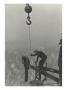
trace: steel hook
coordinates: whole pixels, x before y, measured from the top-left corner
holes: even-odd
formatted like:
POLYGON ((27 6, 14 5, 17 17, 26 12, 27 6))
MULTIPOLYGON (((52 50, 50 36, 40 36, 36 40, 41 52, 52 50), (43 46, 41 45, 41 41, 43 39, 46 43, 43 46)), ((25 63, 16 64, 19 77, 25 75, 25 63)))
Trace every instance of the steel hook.
POLYGON ((28 16, 27 19, 26 23, 27 25, 31 25, 32 21, 31 23, 30 16, 28 16))

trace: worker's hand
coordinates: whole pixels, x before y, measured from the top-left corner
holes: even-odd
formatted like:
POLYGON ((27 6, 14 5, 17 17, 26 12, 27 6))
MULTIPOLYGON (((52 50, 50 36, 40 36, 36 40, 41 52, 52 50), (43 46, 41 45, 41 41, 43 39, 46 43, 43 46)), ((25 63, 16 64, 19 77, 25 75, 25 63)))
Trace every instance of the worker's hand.
POLYGON ((31 54, 31 56, 35 56, 35 54, 31 54))
POLYGON ((35 64, 37 64, 37 61, 35 61, 35 64))
POLYGON ((33 54, 30 55, 33 56, 33 54))
POLYGON ((22 64, 24 64, 24 61, 22 59, 22 64))

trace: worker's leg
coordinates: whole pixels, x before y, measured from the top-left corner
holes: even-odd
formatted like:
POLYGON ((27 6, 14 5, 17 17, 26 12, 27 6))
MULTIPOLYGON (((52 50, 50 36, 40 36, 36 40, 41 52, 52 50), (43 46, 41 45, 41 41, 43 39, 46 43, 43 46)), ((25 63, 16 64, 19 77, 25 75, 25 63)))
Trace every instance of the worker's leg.
POLYGON ((47 80, 46 73, 45 76, 44 80, 47 80))
POLYGON ((39 80, 41 80, 41 71, 39 71, 39 80))
POLYGON ((28 69, 25 69, 25 82, 29 81, 28 80, 28 69))
POLYGON ((61 86, 62 84, 62 65, 60 65, 59 68, 59 82, 61 86))

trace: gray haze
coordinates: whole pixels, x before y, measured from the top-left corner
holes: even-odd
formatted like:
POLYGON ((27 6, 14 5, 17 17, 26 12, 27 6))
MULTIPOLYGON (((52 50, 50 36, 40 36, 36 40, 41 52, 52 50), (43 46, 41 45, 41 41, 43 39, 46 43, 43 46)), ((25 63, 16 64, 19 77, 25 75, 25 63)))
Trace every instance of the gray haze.
MULTIPOLYGON (((62 13, 61 9, 61 5, 53 5, 55 4, 51 5, 46 5, 42 4, 44 5, 30 5, 32 6, 31 21, 32 19, 31 31, 31 35, 32 47, 33 49, 38 48, 57 48, 58 43, 60 38, 61 38, 61 33, 62 25, 61 27, 62 21, 61 23, 62 18, 61 13, 62 13)), ((5 22, 6 26, 5 24, 6 32, 5 31, 6 35, 6 42, 14 42, 12 43, 16 44, 16 47, 19 43, 19 47, 26 48, 30 47, 29 46, 29 32, 27 24, 26 26, 26 21, 27 15, 24 10, 25 5, 19 4, 21 5, 17 4, 19 5, 6 5, 5 9, 6 11, 5 10, 5 15, 6 21, 5 22)))

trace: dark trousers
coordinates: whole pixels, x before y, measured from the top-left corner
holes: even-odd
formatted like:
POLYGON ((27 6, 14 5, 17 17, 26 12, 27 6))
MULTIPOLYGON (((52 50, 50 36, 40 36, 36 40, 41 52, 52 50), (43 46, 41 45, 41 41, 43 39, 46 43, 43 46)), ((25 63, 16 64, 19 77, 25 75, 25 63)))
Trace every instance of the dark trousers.
POLYGON ((25 82, 29 81, 28 80, 28 69, 25 68, 25 82))
POLYGON ((58 63, 59 69, 59 82, 62 86, 62 57, 59 57, 58 63))
POLYGON ((59 82, 61 85, 62 87, 62 65, 60 65, 59 68, 59 82))

